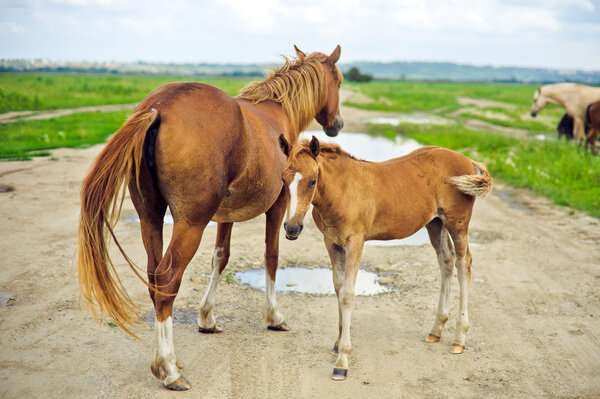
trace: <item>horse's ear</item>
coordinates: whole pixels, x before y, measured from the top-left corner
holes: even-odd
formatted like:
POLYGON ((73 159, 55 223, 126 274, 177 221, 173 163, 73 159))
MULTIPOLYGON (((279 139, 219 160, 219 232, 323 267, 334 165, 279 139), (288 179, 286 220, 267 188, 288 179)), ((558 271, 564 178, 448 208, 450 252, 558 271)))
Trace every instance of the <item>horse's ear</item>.
POLYGON ((301 58, 303 58, 307 55, 299 49, 295 44, 294 47, 294 48, 298 57, 301 58))
POLYGON ((339 44, 338 44, 334 50, 328 58, 328 60, 327 61, 332 64, 334 64, 339 60, 341 53, 341 48, 339 44))
POLYGON ((282 151, 286 156, 286 157, 289 156, 289 145, 283 134, 282 133, 279 137, 279 144, 282 151))
POLYGON ((314 136, 313 136, 310 143, 310 147, 311 155, 316 159, 320 152, 320 145, 318 139, 314 136))

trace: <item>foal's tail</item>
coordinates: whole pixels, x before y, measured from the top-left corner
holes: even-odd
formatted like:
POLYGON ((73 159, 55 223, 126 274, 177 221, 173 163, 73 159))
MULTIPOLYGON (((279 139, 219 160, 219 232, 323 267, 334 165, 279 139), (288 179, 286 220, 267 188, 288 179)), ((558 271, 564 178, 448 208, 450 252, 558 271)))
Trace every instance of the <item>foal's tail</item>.
POLYGON ((135 319, 139 319, 139 313, 116 273, 116 269, 109 256, 107 242, 109 233, 116 240, 112 230, 119 217, 126 189, 133 178, 139 191, 139 175, 146 132, 154 122, 159 123, 161 118, 155 109, 135 111, 120 129, 113 135, 97 158, 83 182, 81 192, 81 210, 78 231, 78 264, 80 296, 85 298, 92 314, 97 321, 98 317, 94 305, 94 301, 98 306, 101 315, 107 315, 120 327, 129 334, 136 336, 126 327, 134 324, 135 319))
POLYGON ((475 197, 488 195, 492 191, 493 185, 493 179, 483 164, 471 161, 477 173, 473 175, 466 175, 451 177, 450 182, 459 188, 459 190, 468 195, 475 197))

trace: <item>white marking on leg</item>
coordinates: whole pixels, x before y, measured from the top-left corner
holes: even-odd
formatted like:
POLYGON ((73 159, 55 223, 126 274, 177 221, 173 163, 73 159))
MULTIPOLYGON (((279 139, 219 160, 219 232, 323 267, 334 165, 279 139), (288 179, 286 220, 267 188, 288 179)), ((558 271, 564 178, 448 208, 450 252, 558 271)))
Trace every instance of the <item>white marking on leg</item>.
POLYGON ((283 316, 278 312, 275 291, 275 281, 271 279, 266 272, 266 276, 265 303, 265 320, 268 325, 273 326, 277 326, 281 324, 284 320, 283 316))
POLYGON ((179 370, 176 364, 176 359, 174 351, 173 337, 172 320, 171 315, 163 322, 155 321, 155 343, 154 347, 155 351, 154 356, 154 360, 159 366, 162 371, 166 374, 163 381, 164 385, 168 385, 178 379, 180 375, 179 370))
POLYGON ((296 173, 292 182, 291 182, 289 187, 290 191, 290 208, 288 216, 288 220, 294 216, 296 212, 298 204, 298 185, 300 181, 303 177, 300 173, 296 173))
POLYGON ((220 278, 220 264, 223 254, 223 248, 219 247, 215 249, 213 256, 211 280, 210 281, 209 286, 200 304, 200 308, 198 322, 199 327, 204 328, 212 328, 217 324, 212 311, 214 307, 216 292, 220 278))

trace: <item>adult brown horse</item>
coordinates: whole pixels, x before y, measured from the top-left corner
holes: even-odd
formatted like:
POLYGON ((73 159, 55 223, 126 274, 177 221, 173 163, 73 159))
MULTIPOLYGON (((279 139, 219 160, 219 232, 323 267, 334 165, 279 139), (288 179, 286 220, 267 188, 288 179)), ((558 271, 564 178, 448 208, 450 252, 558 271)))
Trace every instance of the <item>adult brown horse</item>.
MULTIPOLYGON (((274 289, 278 259, 278 235, 289 197, 281 178, 286 159, 279 149, 278 138, 282 133, 289 142, 293 142, 314 117, 331 137, 337 135, 343 124, 339 111, 339 88, 343 77, 336 65, 342 49, 338 46, 329 56, 317 52, 307 55, 296 48, 297 58, 274 70, 264 81, 249 83, 235 99, 215 87, 199 83, 173 83, 158 88, 142 101, 124 125, 116 132, 96 159, 82 186, 78 246, 78 264, 81 295, 86 299, 95 317, 94 301, 101 312, 129 333, 139 314, 120 281, 107 250, 107 236, 112 230, 119 216, 121 187, 127 186, 140 220, 142 237, 147 254, 147 271, 149 291, 156 311, 154 356, 151 367, 153 374, 171 390, 185 390, 191 387, 182 374, 174 352, 172 329, 172 307, 185 269, 198 248, 206 225, 212 220, 218 222, 216 243, 212 263, 213 272, 209 288, 200 305, 198 324, 201 332, 219 332, 213 313, 215 291, 219 278, 228 261, 233 222, 248 220, 266 212, 266 298, 264 314, 267 327, 277 330, 288 330, 283 316, 277 308, 274 289), (168 206, 174 219, 172 238, 164 254, 162 237, 163 219, 168 206)), ((123 254, 136 274, 133 263, 123 254)))
POLYGON ((356 278, 365 240, 385 240, 409 237, 425 226, 437 255, 442 278, 438 308, 434 325, 427 339, 428 342, 438 342, 448 317, 448 308, 453 270, 456 263, 460 288, 460 307, 452 353, 463 353, 468 326, 468 289, 470 278, 471 256, 468 244, 468 228, 476 196, 488 194, 492 189, 492 179, 485 167, 454 151, 437 147, 422 147, 405 156, 378 163, 357 160, 334 144, 322 144, 313 136, 312 141, 304 140, 290 149, 286 139, 280 136, 281 147, 288 157, 283 176, 294 195, 285 225, 286 239, 297 239, 302 230, 304 216, 312 202, 313 207, 312 217, 322 234, 332 264, 334 285, 339 307, 339 334, 333 349, 339 354, 331 376, 335 381, 347 378, 348 357, 351 350, 350 329, 356 278))
POLYGON ((596 143, 600 129, 600 101, 588 105, 586 109, 585 118, 585 123, 587 132, 586 135, 586 142, 585 147, 587 152, 588 147, 595 156, 597 154, 596 143))

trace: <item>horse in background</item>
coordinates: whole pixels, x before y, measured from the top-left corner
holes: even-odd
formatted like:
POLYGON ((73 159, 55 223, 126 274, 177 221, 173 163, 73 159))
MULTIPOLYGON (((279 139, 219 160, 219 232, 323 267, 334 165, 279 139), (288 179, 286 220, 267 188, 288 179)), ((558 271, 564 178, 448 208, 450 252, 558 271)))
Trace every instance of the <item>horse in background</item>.
POLYGON ((558 138, 559 140, 563 136, 565 136, 566 140, 569 141, 573 139, 574 120, 569 114, 565 113, 557 126, 558 138))
POLYGON ((555 104, 565 107, 566 113, 574 119, 574 126, 573 137, 581 143, 585 140, 585 114, 586 108, 589 104, 600 100, 600 88, 574 83, 559 83, 544 85, 540 89, 536 90, 533 96, 533 101, 531 109, 531 116, 534 117, 549 103, 555 104))
POLYGON ((296 240, 303 229, 303 220, 311 204, 313 205, 312 217, 323 236, 333 269, 333 283, 338 300, 339 320, 339 333, 333 349, 338 354, 331 379, 342 380, 346 378, 351 348, 350 331, 355 292, 355 283, 365 240, 385 240, 405 238, 426 227, 437 256, 442 278, 438 308, 433 328, 427 338, 427 342, 438 342, 449 315, 448 310, 454 267, 458 270, 460 301, 456 330, 451 352, 458 354, 464 351, 467 332, 469 328, 468 297, 472 259, 468 243, 468 229, 476 197, 489 194, 493 185, 492 178, 484 166, 459 153, 440 147, 422 147, 405 156, 382 162, 369 162, 356 159, 335 144, 322 144, 313 136, 312 141, 304 140, 290 147, 282 134, 279 142, 288 159, 283 174, 284 181, 296 195, 292 200, 284 227, 287 239, 296 240))
POLYGON ((587 134, 585 147, 587 151, 588 147, 594 155, 597 155, 596 143, 600 129, 600 101, 598 101, 589 105, 586 109, 585 120, 585 125, 587 130, 588 130, 587 134))
POLYGON ((136 108, 124 125, 112 136, 94 162, 82 185, 78 243, 78 264, 80 292, 96 319, 96 308, 125 331, 135 336, 130 329, 140 317, 136 306, 127 293, 109 256, 107 238, 111 235, 132 270, 147 284, 156 315, 152 373, 170 390, 188 390, 191 386, 182 374, 174 350, 172 312, 184 271, 196 252, 209 220, 218 222, 215 249, 212 259, 212 276, 206 293, 200 304, 198 323, 200 332, 220 332, 213 315, 214 299, 218 282, 230 256, 230 241, 233 223, 245 221, 266 213, 266 296, 264 314, 266 325, 273 330, 288 330, 284 317, 278 310, 275 298, 275 285, 280 227, 289 201, 289 193, 281 178, 286 159, 279 149, 280 134, 293 144, 314 117, 329 136, 336 136, 344 124, 339 111, 339 92, 342 76, 336 64, 342 50, 337 46, 330 56, 316 52, 307 55, 296 48, 297 59, 288 59, 262 81, 252 82, 235 98, 212 86, 195 82, 167 84, 150 93, 136 108), (117 241, 113 232, 125 194, 125 186, 129 189, 130 196, 140 219, 142 239, 147 253, 147 282, 138 272, 117 241), (172 238, 163 255, 163 219, 168 206, 174 219, 172 238))

